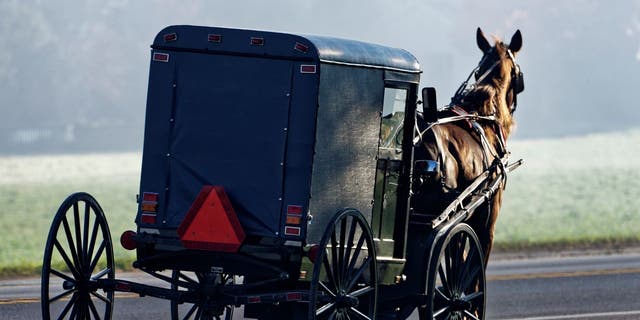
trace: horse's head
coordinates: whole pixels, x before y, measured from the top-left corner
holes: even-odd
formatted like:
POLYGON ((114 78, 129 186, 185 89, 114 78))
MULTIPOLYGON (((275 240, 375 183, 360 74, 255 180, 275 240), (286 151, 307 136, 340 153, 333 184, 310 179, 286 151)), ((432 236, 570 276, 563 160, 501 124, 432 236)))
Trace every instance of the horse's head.
POLYGON ((495 45, 491 45, 480 28, 478 27, 476 37, 477 43, 483 54, 483 56, 475 72, 476 83, 475 89, 469 94, 478 98, 469 100, 484 101, 478 105, 478 112, 485 115, 494 114, 498 117, 507 135, 510 131, 513 124, 512 115, 516 108, 517 102, 517 95, 524 90, 524 84, 523 75, 521 70, 515 59, 516 55, 522 47, 522 36, 519 30, 513 35, 509 44, 504 43, 498 39, 495 39, 495 45))

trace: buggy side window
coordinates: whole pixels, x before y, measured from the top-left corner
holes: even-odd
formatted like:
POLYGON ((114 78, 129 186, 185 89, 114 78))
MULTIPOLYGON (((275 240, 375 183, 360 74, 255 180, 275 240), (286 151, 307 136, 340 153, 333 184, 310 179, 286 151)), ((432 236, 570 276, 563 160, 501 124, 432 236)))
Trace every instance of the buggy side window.
POLYGON ((384 94, 383 108, 381 118, 380 136, 379 147, 379 158, 383 159, 398 160, 402 160, 403 121, 404 121, 407 96, 407 89, 385 87, 384 94))

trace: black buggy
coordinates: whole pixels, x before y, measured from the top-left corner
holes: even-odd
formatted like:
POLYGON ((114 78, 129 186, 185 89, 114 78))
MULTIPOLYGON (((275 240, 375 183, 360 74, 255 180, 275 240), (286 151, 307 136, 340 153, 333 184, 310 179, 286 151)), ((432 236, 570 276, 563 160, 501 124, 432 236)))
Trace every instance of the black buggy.
POLYGON ((434 166, 429 162, 414 163, 413 155, 420 66, 408 51, 350 40, 246 30, 189 26, 170 26, 159 33, 152 44, 141 180, 135 231, 126 231, 120 239, 123 247, 138 251, 134 267, 166 282, 167 286, 153 286, 115 278, 112 240, 103 211, 95 199, 86 193, 74 193, 63 202, 54 219, 45 249, 42 277, 42 310, 44 319, 111 319, 115 292, 127 292, 170 300, 170 319, 229 319, 242 317, 265 319, 405 319, 417 309, 421 320, 455 314, 461 319, 484 319, 485 279, 483 256, 474 231, 464 222, 505 177, 489 169, 440 214, 414 212, 410 206, 412 181, 417 177, 428 177, 434 166))

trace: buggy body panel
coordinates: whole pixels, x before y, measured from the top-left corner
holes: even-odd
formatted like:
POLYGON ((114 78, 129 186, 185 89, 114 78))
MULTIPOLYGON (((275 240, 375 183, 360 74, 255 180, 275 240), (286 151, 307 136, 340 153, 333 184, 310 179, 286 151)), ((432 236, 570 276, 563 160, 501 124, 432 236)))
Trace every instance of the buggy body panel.
POLYGON ((330 216, 343 207, 356 207, 371 221, 377 170, 376 163, 385 86, 402 84, 411 89, 407 104, 415 103, 415 94, 420 72, 417 60, 408 51, 355 41, 325 37, 296 35, 259 31, 189 26, 170 26, 158 33, 152 46, 139 203, 136 219, 139 233, 155 234, 168 238, 177 237, 175 232, 203 185, 223 185, 248 238, 271 238, 281 245, 287 243, 299 246, 317 240, 330 216), (156 194, 155 212, 146 212, 145 194, 156 194), (287 213, 301 214, 302 224, 292 226, 287 224, 287 213))

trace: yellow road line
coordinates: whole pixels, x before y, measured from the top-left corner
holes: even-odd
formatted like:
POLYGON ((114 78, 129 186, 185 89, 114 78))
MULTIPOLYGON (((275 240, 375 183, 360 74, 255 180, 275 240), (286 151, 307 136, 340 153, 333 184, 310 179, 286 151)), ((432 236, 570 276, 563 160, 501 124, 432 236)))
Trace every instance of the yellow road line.
MULTIPOLYGON (((35 303, 39 303, 40 302, 40 298, 19 298, 15 299, 0 299, 0 305, 19 304, 35 303)), ((140 297, 140 295, 133 293, 117 293, 114 297, 120 299, 125 298, 136 298, 140 297)), ((67 301, 71 298, 64 298, 59 300, 57 301, 67 301)))
POLYGON ((623 269, 605 269, 601 270, 579 271, 560 272, 540 273, 530 273, 506 275, 499 275, 487 276, 487 281, 500 281, 517 280, 540 279, 554 278, 573 277, 598 276, 603 275, 618 275, 627 274, 640 273, 640 268, 627 268, 623 269))

